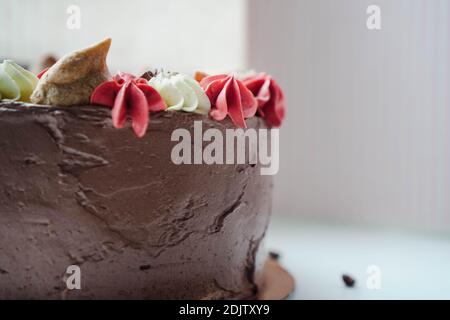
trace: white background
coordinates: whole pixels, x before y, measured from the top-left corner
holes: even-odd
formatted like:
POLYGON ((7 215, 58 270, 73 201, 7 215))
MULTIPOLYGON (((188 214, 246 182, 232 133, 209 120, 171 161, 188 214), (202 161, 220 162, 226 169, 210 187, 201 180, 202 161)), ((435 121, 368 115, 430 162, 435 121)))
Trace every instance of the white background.
POLYGON ((182 72, 191 72, 195 70, 230 70, 245 68, 246 1, 236 0, 219 1, 197 0, 130 0, 124 1, 120 0, 0 0, 0 57, 13 57, 18 60, 35 64, 43 56, 50 53, 60 56, 66 53, 86 46, 110 36, 113 41, 108 62, 112 71, 120 70, 135 73, 141 72, 150 67, 155 67, 182 72), (69 16, 66 11, 70 5, 77 5, 81 10, 81 29, 71 30, 66 27, 69 16))
POLYGON ((351 226, 297 223, 287 219, 275 219, 268 235, 268 247, 280 254, 280 262, 295 279, 297 289, 291 294, 290 299, 450 299, 450 277, 449 273, 450 257, 450 239, 448 235, 431 233, 413 233, 391 228, 355 227, 351 226), (342 280, 342 274, 352 275, 356 282, 353 288, 347 288, 342 280), (377 266, 376 273, 367 267, 377 266))
POLYGON ((289 106, 286 124, 282 133, 282 168, 277 181, 276 198, 276 212, 318 220, 408 226, 423 228, 450 228, 450 45, 450 0, 407 0, 369 1, 361 0, 261 1, 253 0, 251 6, 249 25, 250 31, 250 64, 258 69, 267 69, 278 77, 287 93, 289 106), (369 4, 378 4, 381 9, 382 27, 381 31, 369 31, 366 27, 366 9, 369 4))

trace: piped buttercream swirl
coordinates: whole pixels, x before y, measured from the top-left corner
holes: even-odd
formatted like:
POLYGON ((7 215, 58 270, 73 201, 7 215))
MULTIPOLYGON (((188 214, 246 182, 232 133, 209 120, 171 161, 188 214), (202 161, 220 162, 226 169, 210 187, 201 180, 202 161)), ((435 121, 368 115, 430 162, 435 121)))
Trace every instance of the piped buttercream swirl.
POLYGON ((253 117, 257 111, 258 103, 250 90, 239 80, 233 75, 222 74, 220 75, 208 76, 202 79, 200 83, 201 87, 204 89, 212 104, 212 108, 209 115, 214 119, 220 121, 224 119, 228 115, 232 121, 239 128, 247 128, 245 120, 247 118, 253 117))
POLYGON ((18 100, 26 102, 30 102, 30 96, 37 84, 38 78, 33 74, 20 66, 12 60, 5 60, 0 65, 0 99, 5 99, 18 100))
POLYGON ((253 75, 242 80, 244 84, 255 96, 258 102, 258 113, 271 127, 280 127, 285 117, 285 97, 283 92, 278 84, 271 76, 264 73, 253 75))
POLYGON ((147 84, 147 80, 142 78, 137 78, 130 74, 120 72, 114 76, 112 81, 105 82, 95 88, 90 100, 92 104, 101 105, 112 108, 112 122, 115 128, 123 128, 128 116, 132 121, 132 127, 137 137, 143 137, 146 133, 150 117, 150 112, 155 112, 165 110, 166 106, 160 94, 152 87, 147 84))
POLYGON ((196 80, 189 76, 184 74, 169 74, 159 73, 148 81, 149 85, 156 89, 163 98, 167 106, 167 110, 181 110, 187 112, 192 112, 202 114, 208 114, 210 110, 211 106, 210 100, 196 80))

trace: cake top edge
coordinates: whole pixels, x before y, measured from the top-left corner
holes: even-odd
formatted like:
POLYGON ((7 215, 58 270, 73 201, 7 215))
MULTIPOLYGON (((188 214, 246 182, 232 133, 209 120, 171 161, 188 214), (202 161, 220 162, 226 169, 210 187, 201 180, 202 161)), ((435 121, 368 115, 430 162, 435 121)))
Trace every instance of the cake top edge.
POLYGON ((25 108, 61 109, 66 108, 92 107, 96 106, 111 109, 112 122, 115 128, 123 128, 128 120, 131 120, 131 127, 137 137, 143 137, 147 131, 151 114, 162 111, 193 113, 207 116, 216 121, 221 121, 228 117, 236 127, 247 128, 246 118, 258 117, 263 118, 268 127, 280 127, 285 117, 285 99, 284 94, 277 82, 269 75, 264 73, 234 73, 211 75, 197 71, 193 76, 174 72, 148 71, 139 76, 120 71, 114 75, 110 74, 106 59, 112 43, 111 39, 107 38, 101 42, 65 55, 53 65, 36 75, 23 68, 11 60, 4 60, 0 65, 0 97, 14 109, 25 108))

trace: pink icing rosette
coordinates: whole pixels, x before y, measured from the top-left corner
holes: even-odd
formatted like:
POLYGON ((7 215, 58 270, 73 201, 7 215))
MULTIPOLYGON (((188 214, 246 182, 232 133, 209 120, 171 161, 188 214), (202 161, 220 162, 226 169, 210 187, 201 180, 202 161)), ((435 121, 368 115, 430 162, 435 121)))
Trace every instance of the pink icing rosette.
POLYGON ((258 102, 258 114, 265 119, 268 124, 273 127, 280 127, 285 117, 285 98, 282 90, 273 78, 266 74, 262 73, 257 75, 249 77, 243 80, 244 85, 254 94, 258 102))
POLYGON ((246 128, 246 124, 245 119, 254 116, 257 110, 258 102, 251 92, 240 80, 236 79, 234 75, 221 74, 221 75, 208 76, 202 79, 200 84, 209 98, 212 106, 210 113, 211 117, 216 120, 221 121, 228 115, 232 121, 237 127, 246 128))
POLYGON ((137 137, 143 137, 146 133, 150 117, 149 113, 165 110, 166 106, 161 96, 153 87, 149 86, 146 79, 136 77, 130 74, 124 73, 119 73, 113 77, 112 81, 104 82, 95 89, 91 97, 91 103, 106 106, 112 108, 112 121, 115 128, 123 128, 128 116, 132 119, 132 127, 137 137))

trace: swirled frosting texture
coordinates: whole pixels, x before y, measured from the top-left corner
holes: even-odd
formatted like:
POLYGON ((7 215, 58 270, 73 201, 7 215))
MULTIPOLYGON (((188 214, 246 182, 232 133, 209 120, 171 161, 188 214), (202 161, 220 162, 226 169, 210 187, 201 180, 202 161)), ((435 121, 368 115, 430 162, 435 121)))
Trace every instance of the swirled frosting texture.
POLYGON ((158 91, 167 105, 167 110, 181 110, 187 112, 192 112, 202 114, 208 114, 211 108, 211 104, 208 97, 200 86, 198 82, 188 75, 182 74, 165 74, 161 73, 150 79, 148 83, 158 91))
POLYGON ((142 78, 137 78, 130 74, 124 73, 119 73, 113 77, 113 81, 108 81, 98 86, 94 91, 91 97, 91 103, 99 105, 107 106, 112 108, 112 119, 113 125, 117 128, 123 128, 128 115, 132 120, 132 127, 137 137, 143 137, 146 133, 149 121, 149 113, 164 110, 166 106, 160 94, 152 87, 147 84, 147 80, 142 78))
POLYGON ((11 60, 6 60, 0 64, 0 99, 5 99, 18 100, 26 102, 30 102, 30 96, 37 84, 38 79, 35 75, 28 71, 23 68, 11 60))
POLYGON ((221 121, 228 115, 233 122, 237 127, 246 128, 245 118, 249 118, 255 115, 258 106, 258 102, 249 89, 239 80, 233 75, 222 74, 220 75, 209 76, 202 79, 200 83, 201 86, 205 91, 211 102, 212 106, 210 113, 211 117, 216 120, 221 121))
POLYGON ((258 114, 265 119, 268 124, 273 127, 280 127, 285 117, 285 99, 283 91, 272 77, 266 74, 262 73, 257 75, 251 76, 243 80, 243 82, 248 89, 254 94, 258 102, 258 114))

